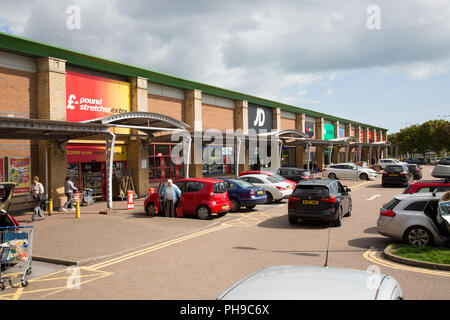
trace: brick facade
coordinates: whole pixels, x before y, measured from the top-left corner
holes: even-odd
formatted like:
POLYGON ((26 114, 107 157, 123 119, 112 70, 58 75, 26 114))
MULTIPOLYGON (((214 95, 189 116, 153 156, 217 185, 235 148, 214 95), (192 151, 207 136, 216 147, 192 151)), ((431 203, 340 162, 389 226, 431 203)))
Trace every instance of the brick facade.
POLYGON ((232 109, 204 104, 202 104, 202 116, 203 130, 212 129, 216 129, 225 131, 227 129, 235 129, 234 118, 234 110, 232 109))

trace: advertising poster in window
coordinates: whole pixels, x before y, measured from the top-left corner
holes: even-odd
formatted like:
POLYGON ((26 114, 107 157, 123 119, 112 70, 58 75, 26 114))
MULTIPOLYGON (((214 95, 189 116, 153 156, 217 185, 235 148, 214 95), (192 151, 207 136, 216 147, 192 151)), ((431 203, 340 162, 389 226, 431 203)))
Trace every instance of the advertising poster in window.
POLYGON ((344 138, 345 136, 345 129, 343 128, 339 128, 339 138, 344 138))
POLYGON ((369 134, 369 141, 370 143, 373 142, 372 139, 373 138, 372 131, 369 131, 368 136, 369 134))
POLYGON ((324 140, 328 140, 336 138, 334 136, 334 125, 326 124, 324 124, 324 140))
POLYGON ((364 140, 364 132, 362 129, 360 132, 360 142, 363 142, 364 140))
POLYGON ((4 170, 4 157, 0 157, 0 182, 5 182, 4 173, 5 175, 4 170))
POLYGON ((30 192, 31 182, 30 157, 26 157, 24 158, 8 158, 8 176, 10 182, 15 182, 16 186, 14 190, 14 195, 25 195, 30 192))
MULTIPOLYGON (((67 101, 66 118, 67 121, 78 122, 102 118, 113 115, 130 112, 130 83, 128 82, 85 74, 68 70, 66 76, 66 103, 67 101)), ((129 134, 129 129, 116 129, 115 133, 122 133, 129 134)))
POLYGON ((314 123, 306 122, 305 125, 305 130, 307 135, 311 137, 315 136, 314 135, 314 123))

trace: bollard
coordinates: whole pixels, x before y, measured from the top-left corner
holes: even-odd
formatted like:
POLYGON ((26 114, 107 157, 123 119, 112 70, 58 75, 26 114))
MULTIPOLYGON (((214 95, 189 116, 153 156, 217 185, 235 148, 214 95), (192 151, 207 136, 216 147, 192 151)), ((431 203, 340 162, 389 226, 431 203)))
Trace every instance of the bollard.
POLYGON ((50 217, 53 213, 53 203, 52 199, 49 199, 48 208, 48 214, 50 217))
POLYGON ((80 219, 80 206, 79 201, 76 201, 76 209, 75 211, 77 220, 79 217, 80 219))

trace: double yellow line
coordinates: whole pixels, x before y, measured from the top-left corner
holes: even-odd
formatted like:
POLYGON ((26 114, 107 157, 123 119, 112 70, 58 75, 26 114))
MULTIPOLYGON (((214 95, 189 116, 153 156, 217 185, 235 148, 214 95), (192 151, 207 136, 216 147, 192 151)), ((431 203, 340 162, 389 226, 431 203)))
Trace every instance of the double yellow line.
POLYGON ((422 268, 409 266, 395 263, 381 259, 376 256, 377 251, 373 250, 374 249, 370 249, 364 252, 363 257, 367 260, 373 263, 381 265, 386 267, 400 270, 420 273, 441 276, 450 277, 450 272, 446 271, 433 270, 429 269, 422 268))
POLYGON ((178 243, 210 233, 230 227, 229 225, 221 224, 221 225, 191 234, 178 238, 161 243, 156 245, 132 252, 106 261, 101 262, 85 268, 89 269, 96 270, 103 268, 137 257, 178 243))

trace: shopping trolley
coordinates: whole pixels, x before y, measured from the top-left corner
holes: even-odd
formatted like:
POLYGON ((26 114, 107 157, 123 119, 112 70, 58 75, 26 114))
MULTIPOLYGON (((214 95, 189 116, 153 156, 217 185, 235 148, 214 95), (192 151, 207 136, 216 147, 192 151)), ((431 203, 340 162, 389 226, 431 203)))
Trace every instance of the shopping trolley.
MULTIPOLYGON (((28 281, 24 278, 31 273, 33 233, 33 226, 15 226, 13 227, 4 227, 0 228, 0 262, 1 266, 0 271, 0 290, 5 291, 6 287, 1 274, 8 269, 13 268, 23 268, 23 274, 21 278, 21 287, 27 287, 28 281)), ((11 278, 9 281, 10 286, 13 287, 11 278)))

